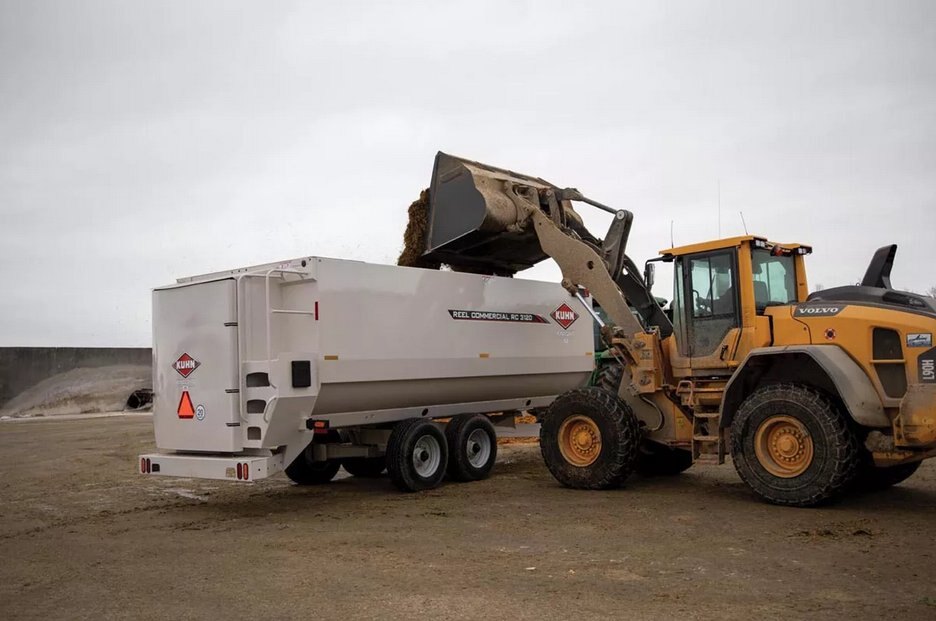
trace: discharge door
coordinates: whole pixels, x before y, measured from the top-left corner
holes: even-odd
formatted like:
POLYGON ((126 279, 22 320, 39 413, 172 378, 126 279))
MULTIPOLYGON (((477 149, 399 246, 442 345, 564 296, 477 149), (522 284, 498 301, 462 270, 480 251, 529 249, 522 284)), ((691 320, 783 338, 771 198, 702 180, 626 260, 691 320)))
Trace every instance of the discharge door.
POLYGON ((233 278, 154 290, 153 320, 154 324, 154 423, 157 447, 164 450, 189 450, 211 452, 236 452, 242 448, 238 386, 238 367, 236 285, 233 278))

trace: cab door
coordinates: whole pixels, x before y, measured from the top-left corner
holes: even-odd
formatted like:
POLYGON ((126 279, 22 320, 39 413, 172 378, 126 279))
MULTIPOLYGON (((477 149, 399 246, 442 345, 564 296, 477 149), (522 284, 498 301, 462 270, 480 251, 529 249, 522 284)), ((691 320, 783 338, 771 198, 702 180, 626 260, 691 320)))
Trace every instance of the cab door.
POLYGON ((739 333, 740 323, 737 254, 736 247, 684 256, 677 259, 675 290, 673 310, 675 331, 679 354, 688 359, 693 373, 700 368, 706 373, 723 370, 727 372, 739 333))

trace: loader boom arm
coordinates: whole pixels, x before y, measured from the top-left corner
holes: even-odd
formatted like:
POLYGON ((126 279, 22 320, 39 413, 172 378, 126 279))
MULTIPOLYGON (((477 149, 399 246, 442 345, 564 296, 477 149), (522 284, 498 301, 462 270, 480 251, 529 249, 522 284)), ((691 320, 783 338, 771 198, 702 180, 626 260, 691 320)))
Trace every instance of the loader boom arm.
POLYGON ((436 157, 431 185, 427 241, 423 256, 433 262, 450 264, 454 269, 510 275, 551 256, 562 270, 564 287, 574 294, 579 286, 587 288, 622 333, 633 335, 646 330, 630 309, 636 310, 646 325, 657 327, 662 338, 672 334, 672 324, 657 303, 634 264, 625 252, 633 218, 631 212, 614 209, 587 197, 575 188, 561 188, 542 179, 440 153, 436 157), (579 215, 572 206, 571 201, 583 202, 615 215, 604 241, 596 238, 588 231, 579 215))

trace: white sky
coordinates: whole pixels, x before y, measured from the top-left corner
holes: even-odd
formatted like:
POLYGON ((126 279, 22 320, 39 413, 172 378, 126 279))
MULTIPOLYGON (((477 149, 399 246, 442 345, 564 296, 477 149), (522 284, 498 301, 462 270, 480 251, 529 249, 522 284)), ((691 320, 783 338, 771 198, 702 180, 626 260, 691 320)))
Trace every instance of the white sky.
MULTIPOLYGON (((896 287, 924 290, 936 284, 932 256, 936 226, 936 2, 465 2, 51 2, 0 0, 0 279, 0 345, 141 346, 150 344, 150 289, 183 276, 307 254, 393 263, 400 248, 408 205, 428 183, 434 154, 441 150, 547 179, 636 214, 629 252, 639 264, 669 244, 671 220, 678 245, 718 236, 717 187, 721 180, 722 236, 741 233, 740 210, 750 231, 775 239, 813 244, 810 281, 827 287, 859 281, 873 250, 892 241, 901 245, 893 276, 896 287)), ((608 217, 583 207, 594 233, 602 237, 608 217)), ((527 274, 557 280, 556 266, 542 264, 527 274)), ((669 278, 659 278, 656 293, 668 297, 669 278)))

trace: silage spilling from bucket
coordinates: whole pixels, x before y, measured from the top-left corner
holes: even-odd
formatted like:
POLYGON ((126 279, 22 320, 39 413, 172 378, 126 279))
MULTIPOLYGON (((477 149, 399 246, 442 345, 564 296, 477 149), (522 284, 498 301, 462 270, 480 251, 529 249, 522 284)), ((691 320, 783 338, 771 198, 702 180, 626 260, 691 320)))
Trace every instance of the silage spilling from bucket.
POLYGON ((440 269, 441 263, 428 261, 422 257, 427 245, 427 239, 429 231, 429 190, 425 189, 420 194, 419 198, 410 205, 408 211, 408 222, 404 234, 404 247, 396 263, 401 266, 434 269, 440 269))

